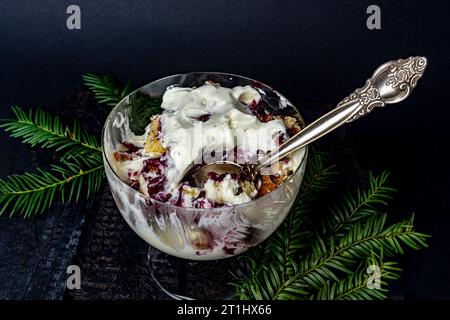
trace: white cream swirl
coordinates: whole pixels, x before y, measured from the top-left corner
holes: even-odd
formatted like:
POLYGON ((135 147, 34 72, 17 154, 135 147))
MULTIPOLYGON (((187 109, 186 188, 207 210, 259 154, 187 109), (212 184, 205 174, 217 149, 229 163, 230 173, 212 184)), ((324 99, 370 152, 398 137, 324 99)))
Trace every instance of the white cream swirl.
POLYGON ((176 188, 176 183, 187 167, 193 162, 201 163, 203 155, 207 152, 214 151, 216 155, 221 156, 223 152, 227 153, 238 147, 247 159, 255 158, 258 151, 266 152, 273 149, 277 146, 276 135, 286 133, 286 128, 282 120, 277 119, 264 123, 258 120, 256 116, 251 113, 248 107, 252 103, 256 104, 262 99, 257 90, 249 86, 242 87, 226 88, 211 84, 206 84, 195 89, 177 87, 168 89, 163 96, 162 107, 165 111, 160 116, 162 129, 160 136, 163 146, 167 148, 174 165, 166 171, 166 178, 170 184, 170 189, 176 188))

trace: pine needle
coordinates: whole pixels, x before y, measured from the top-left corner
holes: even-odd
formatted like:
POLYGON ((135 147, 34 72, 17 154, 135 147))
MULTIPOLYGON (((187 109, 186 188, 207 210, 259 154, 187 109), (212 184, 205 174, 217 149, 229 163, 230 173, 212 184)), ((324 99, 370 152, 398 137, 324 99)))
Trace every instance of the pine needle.
POLYGON ((99 143, 97 137, 89 133, 82 127, 78 121, 74 121, 73 127, 64 125, 59 118, 39 109, 33 114, 32 109, 27 113, 18 106, 11 107, 16 118, 1 120, 0 127, 5 129, 12 137, 21 139, 23 143, 29 144, 33 147, 39 147, 47 149, 53 149, 62 154, 62 160, 69 156, 96 153, 101 153, 101 148, 99 143))
MULTIPOLYGON (((0 215, 8 211, 11 215, 20 214, 24 217, 40 214, 51 207, 54 202, 59 200, 64 203, 88 199, 100 190, 103 181, 104 171, 102 160, 102 150, 97 136, 91 134, 75 120, 72 127, 63 124, 59 117, 39 109, 34 113, 30 110, 26 112, 18 106, 11 107, 16 118, 1 120, 0 125, 12 137, 21 139, 23 143, 46 149, 53 149, 59 157, 59 163, 51 165, 50 170, 38 169, 34 172, 11 175, 5 180, 0 179, 0 215)), ((83 76, 85 83, 94 93, 98 101, 109 106, 114 106, 131 91, 131 82, 121 89, 113 75, 101 76, 88 74, 83 76)))
MULTIPOLYGON (((131 92, 132 85, 130 81, 128 81, 125 87, 121 88, 116 78, 112 75, 101 76, 99 75, 89 73, 82 76, 84 83, 94 94, 98 103, 111 107, 115 106, 126 96, 131 92)), ((130 128, 135 134, 139 135, 144 133, 152 115, 160 113, 162 111, 160 107, 162 102, 160 98, 152 97, 148 95, 137 92, 130 96, 131 114, 131 119, 130 128)))
POLYGON ((373 254, 367 261, 363 264, 364 268, 360 268, 346 277, 335 282, 328 282, 322 287, 316 293, 311 299, 322 300, 382 300, 387 298, 388 289, 387 288, 388 282, 385 280, 395 280, 400 277, 399 273, 401 269, 397 267, 397 262, 384 261, 373 254))
POLYGON ((123 89, 118 82, 115 76, 110 75, 101 76, 89 73, 82 76, 84 83, 88 88, 91 91, 95 94, 96 99, 98 103, 106 105, 110 107, 114 107, 121 100, 127 95, 131 92, 132 84, 129 80, 123 89))
POLYGON ((41 214, 52 206, 57 197, 64 203, 83 200, 91 197, 100 190, 104 176, 104 168, 100 157, 89 157, 85 158, 80 156, 67 158, 65 162, 57 165, 52 165, 50 171, 45 171, 39 168, 34 172, 29 172, 18 175, 12 175, 6 180, 0 179, 0 216, 8 210, 11 217, 15 214, 19 214, 26 218, 36 214, 41 214))
POLYGON ((389 172, 383 172, 378 176, 374 176, 370 172, 369 179, 369 186, 367 190, 362 190, 356 187, 356 191, 352 193, 345 193, 342 197, 342 201, 339 203, 331 206, 329 215, 323 221, 322 225, 323 233, 333 234, 335 238, 341 237, 347 231, 352 227, 354 223, 360 220, 380 213, 380 205, 385 207, 388 205, 387 201, 393 198, 394 193, 398 191, 388 185, 389 172))

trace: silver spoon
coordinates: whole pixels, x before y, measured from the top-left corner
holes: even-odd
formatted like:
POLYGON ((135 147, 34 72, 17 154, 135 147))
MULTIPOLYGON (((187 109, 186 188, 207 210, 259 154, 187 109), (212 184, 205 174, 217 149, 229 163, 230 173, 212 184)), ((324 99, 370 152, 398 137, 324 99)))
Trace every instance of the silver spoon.
POLYGON ((234 173, 250 181, 254 181, 259 171, 318 139, 345 123, 353 121, 369 113, 376 107, 382 107, 402 101, 408 97, 422 75, 427 65, 427 58, 418 56, 387 62, 377 68, 371 77, 362 88, 357 89, 338 104, 336 108, 314 121, 262 159, 256 164, 239 164, 227 161, 216 162, 200 166, 190 166, 183 175, 180 181, 192 178, 196 186, 201 187, 208 178, 208 173, 213 172, 220 174, 227 173, 234 173))

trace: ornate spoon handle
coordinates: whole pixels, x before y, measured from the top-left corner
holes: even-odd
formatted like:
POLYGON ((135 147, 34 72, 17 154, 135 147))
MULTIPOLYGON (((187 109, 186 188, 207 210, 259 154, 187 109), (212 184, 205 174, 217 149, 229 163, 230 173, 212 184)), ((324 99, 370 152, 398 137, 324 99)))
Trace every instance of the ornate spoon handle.
POLYGON ((251 170, 255 172, 275 162, 293 152, 316 140, 345 123, 353 121, 369 113, 376 107, 381 107, 402 101, 409 96, 418 81, 422 76, 427 64, 427 59, 424 57, 408 57, 410 58, 390 61, 380 66, 366 82, 362 88, 357 89, 351 94, 340 102, 335 109, 324 115, 310 124, 271 153, 251 170))

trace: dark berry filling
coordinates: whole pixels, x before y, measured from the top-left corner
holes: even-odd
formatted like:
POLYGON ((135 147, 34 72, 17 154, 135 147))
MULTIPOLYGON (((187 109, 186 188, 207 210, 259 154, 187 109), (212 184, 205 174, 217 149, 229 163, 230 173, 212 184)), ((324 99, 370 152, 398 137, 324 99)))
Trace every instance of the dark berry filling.
POLYGON ((164 176, 158 176, 148 180, 148 182, 147 186, 149 195, 154 195, 164 190, 166 179, 164 176))
POLYGON ((262 122, 267 122, 273 119, 273 113, 264 108, 264 104, 261 102, 253 101, 249 106, 250 111, 262 122))
POLYGON ((127 142, 124 142, 121 144, 124 149, 125 152, 132 153, 137 153, 140 149, 139 147, 131 143, 127 142))
POLYGON ((158 158, 155 158, 144 160, 144 163, 142 171, 144 173, 148 173, 152 172, 157 174, 161 174, 162 170, 162 169, 166 164, 166 160, 162 159, 162 157, 158 158))
POLYGON ((207 114, 200 116, 193 119, 203 122, 204 122, 208 121, 211 117, 211 114, 207 114))
POLYGON ((139 191, 140 187, 140 185, 138 181, 136 180, 130 180, 129 185, 134 189, 138 191, 139 191))

